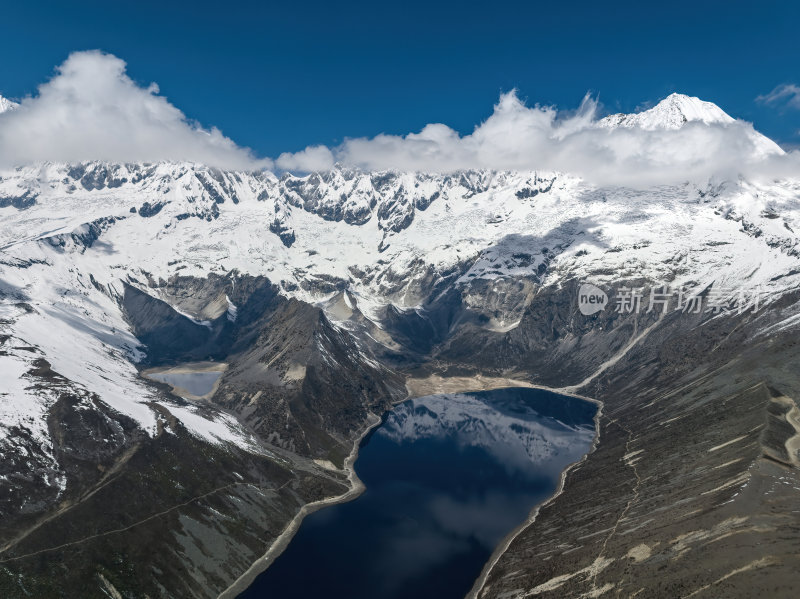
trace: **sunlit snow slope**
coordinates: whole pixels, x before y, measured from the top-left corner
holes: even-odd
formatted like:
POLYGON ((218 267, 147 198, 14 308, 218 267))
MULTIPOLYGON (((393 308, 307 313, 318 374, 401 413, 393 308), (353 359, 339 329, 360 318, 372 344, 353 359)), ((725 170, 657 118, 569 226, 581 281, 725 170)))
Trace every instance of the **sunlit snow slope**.
MULTIPOLYGON (((133 335, 120 310, 123 282, 158 295, 160 282, 174 276, 240 273, 267 276, 285 295, 320 304, 347 288, 361 311, 379 326, 387 305, 424 311, 426 303, 453 286, 468 290, 480 284, 481 302, 502 301, 506 282, 519 279, 547 287, 575 277, 601 284, 635 278, 698 290, 714 283, 731 294, 758 287, 773 298, 798 284, 797 232, 800 228, 800 181, 704 181, 646 190, 594 186, 566 173, 466 171, 444 175, 398 172, 362 172, 345 168, 303 176, 223 171, 195 164, 89 164, 35 164, 0 174, 0 320, 6 349, 0 355, 0 426, 6 431, 23 425, 48 453, 46 415, 53 393, 30 386, 26 378, 33 360, 42 356, 71 388, 95 395, 151 432, 157 424, 152 391, 137 374, 136 363, 147 351, 133 335)), ((732 119, 713 104, 674 94, 652 109, 636 115, 611 115, 597 124, 604 127, 674 128, 696 123, 727 122, 732 119)), ((198 436, 210 441, 248 446, 248 436, 227 416, 211 422, 186 407, 171 406, 170 411, 198 436)), ((513 328, 519 315, 519 305, 485 323, 496 331, 513 328)), ((771 141, 761 137, 765 151, 780 151, 771 141)), ((3 432, 0 443, 15 443, 14 436, 3 432)))

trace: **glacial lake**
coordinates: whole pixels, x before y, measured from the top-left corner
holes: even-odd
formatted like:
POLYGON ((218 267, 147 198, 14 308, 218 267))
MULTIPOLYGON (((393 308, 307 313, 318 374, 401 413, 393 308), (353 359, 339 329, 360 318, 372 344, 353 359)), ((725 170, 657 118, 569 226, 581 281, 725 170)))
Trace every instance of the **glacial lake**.
POLYGON ((589 451, 595 434, 593 419, 597 408, 593 403, 537 389, 514 388, 472 393, 437 395, 407 401, 395 407, 363 442, 354 468, 367 489, 352 502, 326 507, 307 516, 284 552, 239 597, 245 599, 283 599, 321 597, 340 599, 461 599, 468 593, 497 544, 527 518, 532 508, 554 494, 562 471, 589 451))
POLYGON ((208 371, 204 372, 187 372, 183 373, 161 372, 149 373, 148 377, 170 385, 174 388, 185 390, 191 395, 200 397, 206 395, 212 391, 217 380, 221 375, 222 371, 208 371))

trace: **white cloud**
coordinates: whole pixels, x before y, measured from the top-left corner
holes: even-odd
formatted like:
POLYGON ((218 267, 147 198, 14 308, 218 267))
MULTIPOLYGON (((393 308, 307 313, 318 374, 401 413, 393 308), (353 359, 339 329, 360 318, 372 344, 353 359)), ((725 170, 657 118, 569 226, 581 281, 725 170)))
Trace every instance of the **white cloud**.
MULTIPOLYGON (((193 161, 231 169, 254 169, 263 167, 302 172, 325 170, 337 163, 369 170, 400 170, 442 172, 469 169, 525 170, 550 170, 574 173, 596 183, 640 186, 741 175, 793 176, 800 171, 800 153, 782 154, 779 148, 745 122, 731 119, 717 108, 705 115, 702 102, 679 96, 705 122, 691 121, 683 124, 680 115, 668 115, 675 127, 601 126, 598 122, 598 104, 588 95, 573 113, 546 106, 528 106, 513 92, 502 94, 490 117, 465 136, 442 123, 429 124, 416 133, 345 139, 338 147, 311 146, 299 152, 281 154, 275 162, 256 159, 248 149, 239 147, 216 128, 207 130, 189 121, 183 113, 159 94, 158 86, 140 87, 126 75, 124 61, 98 51, 72 53, 50 81, 41 86, 36 96, 25 98, 16 109, 0 114, 0 167, 47 161, 72 163, 98 159, 113 162, 193 161)), ((763 103, 800 101, 800 88, 785 84, 762 98, 763 103)))
POLYGON ((251 169, 272 165, 268 162, 256 160, 249 150, 239 147, 216 128, 206 129, 188 121, 185 115, 161 96, 157 85, 152 84, 147 88, 140 87, 126 75, 126 63, 114 56, 97 51, 75 52, 58 68, 55 76, 39 88, 38 95, 22 99, 19 108, 0 114, 0 165, 11 166, 41 161, 66 162, 71 163, 95 159, 116 162, 150 161, 192 161, 232 169, 251 169))
POLYGON ((761 103, 771 105, 779 104, 800 110, 800 86, 793 84, 783 84, 776 87, 767 94, 758 96, 755 100, 761 103))
POLYGON ((317 146, 310 146, 300 152, 294 153, 284 153, 280 155, 276 161, 276 165, 281 169, 289 171, 297 170, 307 172, 329 170, 335 163, 334 156, 330 149, 325 146, 319 145, 317 146))
POLYGON ((587 95, 578 110, 572 113, 559 113, 555 108, 538 106, 528 107, 512 92, 501 95, 491 116, 465 136, 443 124, 429 124, 417 133, 350 139, 326 152, 319 146, 294 154, 283 154, 277 163, 281 168, 311 171, 332 161, 369 170, 401 170, 443 172, 465 169, 536 170, 552 170, 574 173, 601 184, 648 185, 709 178, 713 176, 730 177, 746 172, 753 173, 770 164, 769 173, 782 172, 785 163, 795 168, 796 156, 773 161, 782 153, 776 145, 755 131, 750 123, 740 121, 704 123, 691 121, 676 129, 597 126, 597 103, 587 95))

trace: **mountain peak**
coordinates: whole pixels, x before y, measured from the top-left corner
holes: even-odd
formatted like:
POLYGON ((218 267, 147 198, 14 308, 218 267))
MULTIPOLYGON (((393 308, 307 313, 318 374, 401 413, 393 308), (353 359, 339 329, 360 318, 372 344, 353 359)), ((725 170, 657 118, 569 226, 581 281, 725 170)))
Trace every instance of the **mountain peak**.
POLYGON ((730 123, 735 120, 715 104, 701 100, 695 97, 674 93, 659 102, 655 107, 638 113, 626 114, 621 113, 607 116, 599 121, 597 125, 610 128, 616 127, 639 128, 647 130, 666 129, 679 129, 686 123, 692 121, 699 121, 707 124, 716 123, 730 123))
POLYGON ((0 114, 17 108, 20 105, 7 99, 0 95, 0 114))

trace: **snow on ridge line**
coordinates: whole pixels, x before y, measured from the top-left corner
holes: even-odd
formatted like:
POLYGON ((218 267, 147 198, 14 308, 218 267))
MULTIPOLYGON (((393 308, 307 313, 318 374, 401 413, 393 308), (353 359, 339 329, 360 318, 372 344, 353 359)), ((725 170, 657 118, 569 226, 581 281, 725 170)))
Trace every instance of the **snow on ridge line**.
POLYGON ((696 97, 673 93, 652 108, 636 113, 621 113, 610 115, 598 121, 598 126, 605 127, 639 127, 646 130, 665 129, 677 129, 689 122, 702 122, 706 124, 728 124, 736 120, 712 102, 703 101, 696 97))
MULTIPOLYGON (((388 182, 342 172, 326 182, 320 175, 318 189, 326 189, 332 199, 342 184, 366 201, 362 185, 440 186, 439 195, 424 206, 400 203, 396 216, 411 210, 414 218, 397 232, 381 229, 377 205, 362 224, 328 218, 287 201, 285 217, 297 235, 289 246, 268 228, 280 197, 258 200, 260 188, 248 177, 224 173, 201 181, 190 168, 174 180, 165 166, 165 177, 151 175, 139 182, 88 189, 81 184, 68 193, 55 176, 44 180, 42 201, 23 209, 4 207, 0 238, 22 231, 75 230, 89 220, 122 212, 127 217, 113 222, 91 246, 64 247, 24 240, 5 250, 0 279, 16 288, 38 313, 19 317, 12 327, 14 334, 42 348, 55 369, 97 394, 112 407, 139 417, 144 395, 129 355, 136 344, 110 295, 99 292, 132 275, 140 280, 167 280, 174 274, 205 276, 212 272, 263 275, 280 285, 284 294, 313 302, 345 286, 367 316, 376 316, 388 303, 410 310, 425 304, 430 280, 454 281, 456 270, 467 296, 472 285, 485 297, 502 297, 502 281, 520 277, 550 286, 570 277, 590 277, 604 284, 629 273, 658 282, 677 272, 676 283, 730 281, 736 284, 764 284, 777 291, 797 283, 797 257, 795 232, 800 225, 800 186, 791 183, 767 185, 742 181, 723 186, 680 185, 642 192, 623 188, 593 188, 570 176, 538 173, 465 173, 457 177, 422 178, 408 174, 388 182), (145 215, 127 212, 128 205, 140 209, 143 201, 164 204, 145 215), (184 216, 191 208, 205 209, 216 205, 216 217, 184 216), (216 202, 208 186, 224 201, 216 202)), ((38 182, 27 175, 0 182, 0 191, 20 182, 38 182)), ((98 180, 92 168, 81 173, 90 187, 98 180)))
POLYGON ((18 103, 11 101, 7 99, 0 95, 0 114, 13 110, 19 107, 18 103))
MULTIPOLYGON (((441 193, 423 208, 412 204, 400 207, 397 215, 412 214, 404 229, 389 231, 382 229, 374 207, 366 223, 352 224, 287 204, 287 226, 297 232, 291 248, 268 229, 274 208, 283 200, 261 201, 238 188, 238 202, 212 203, 219 208, 215 219, 185 218, 186 210, 199 205, 193 190, 173 184, 158 212, 147 217, 132 215, 115 225, 101 240, 157 278, 167 278, 181 270, 186 274, 239 270, 244 273, 262 274, 279 284, 284 280, 302 300, 317 301, 324 290, 302 294, 308 283, 318 286, 321 276, 346 281, 358 296, 379 301, 383 294, 363 287, 354 272, 363 271, 366 276, 387 272, 402 276, 410 263, 421 259, 441 270, 472 255, 480 258, 459 280, 534 274, 570 245, 584 252, 592 249, 575 247, 576 240, 605 244, 597 235, 615 236, 626 229, 640 230, 642 237, 636 243, 647 237, 647 229, 636 224, 644 218, 668 235, 675 225, 646 212, 661 211, 682 214, 683 228, 699 228, 694 216, 704 211, 699 203, 709 192, 720 198, 715 204, 726 203, 738 193, 735 186, 724 192, 682 186, 650 192, 635 192, 623 189, 593 189, 568 176, 555 175, 551 178, 534 173, 493 173, 493 178, 483 178, 489 173, 472 173, 470 180, 442 177, 441 193), (539 249, 532 254, 525 246, 537 240, 552 252, 544 261, 539 249), (457 231, 455 239, 447 232, 457 231)), ((44 228, 55 218, 70 218, 76 207, 97 211, 93 217, 114 211, 130 197, 123 188, 102 191, 77 191, 53 205, 36 205, 23 211, 11 211, 5 230, 12 234, 37 225, 44 228)), ((761 220, 786 248, 797 242, 789 231, 798 225, 796 205, 787 204, 783 187, 743 186, 745 199, 754 204, 750 207, 740 202, 735 208, 741 215, 759 206, 783 211, 783 219, 761 220)), ((420 297, 389 295, 388 299, 403 306, 418 305, 420 297)), ((337 185, 329 185, 325 196, 337 201, 337 185)), ((669 247, 661 237, 652 245, 669 247)), ((710 216, 713 205, 705 209, 710 216)), ((712 227, 719 233, 720 223, 712 227)))
MULTIPOLYGON (((218 444, 232 443, 249 451, 257 451, 256 445, 231 417, 221 413, 211 418, 195 409, 181 407, 160 397, 138 373, 134 363, 142 357, 138 341, 129 330, 113 291, 119 287, 119 280, 106 282, 106 270, 91 253, 65 254, 57 247, 33 244, 35 262, 22 268, 12 268, 0 263, 0 280, 7 288, 0 293, 0 315, 9 322, 7 328, 18 342, 12 345, 33 348, 36 356, 46 359, 54 372, 58 374, 56 387, 80 395, 94 395, 113 410, 136 421, 143 431, 152 436, 156 433, 158 416, 149 403, 156 401, 176 416, 189 433, 208 442, 218 444), (85 276, 73 268, 80 263, 93 275, 85 276), (21 299, 28 308, 17 308, 21 299)), ((24 426, 32 430, 43 449, 52 446, 46 419, 46 412, 55 400, 47 389, 34 393, 24 374, 32 367, 27 363, 16 364, 21 359, 13 354, 0 357, 0 371, 3 375, 5 389, 0 394, 0 427, 24 426), (41 413, 35 416, 37 405, 41 413)))

